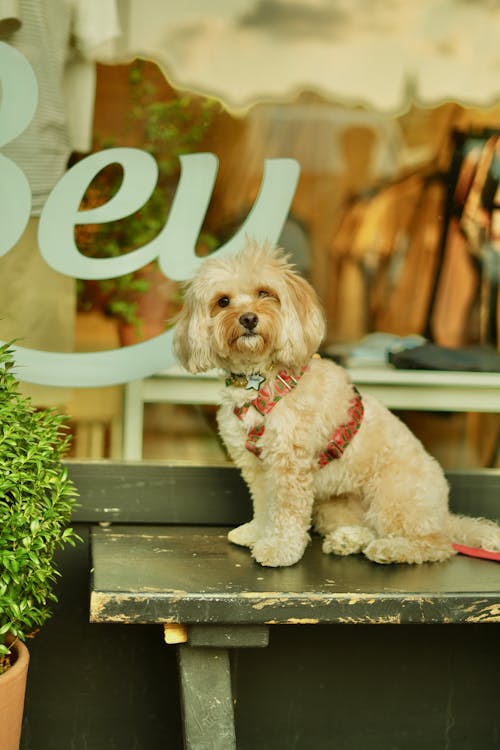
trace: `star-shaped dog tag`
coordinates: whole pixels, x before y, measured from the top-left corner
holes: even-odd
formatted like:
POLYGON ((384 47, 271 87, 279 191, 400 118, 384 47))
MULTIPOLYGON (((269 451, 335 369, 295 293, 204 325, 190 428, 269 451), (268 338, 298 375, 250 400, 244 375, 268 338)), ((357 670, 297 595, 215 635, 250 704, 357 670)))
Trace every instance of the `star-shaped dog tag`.
POLYGON ((246 390, 255 389, 253 390, 259 391, 261 384, 265 381, 265 377, 258 373, 254 373, 247 378, 247 384, 245 387, 246 390))

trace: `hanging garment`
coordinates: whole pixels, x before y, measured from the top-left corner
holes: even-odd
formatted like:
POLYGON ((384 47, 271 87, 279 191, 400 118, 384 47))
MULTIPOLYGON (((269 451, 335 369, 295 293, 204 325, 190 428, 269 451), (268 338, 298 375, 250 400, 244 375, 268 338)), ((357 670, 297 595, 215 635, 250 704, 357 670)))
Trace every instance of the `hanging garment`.
POLYGON ((420 189, 420 194, 409 195, 408 199, 413 207, 413 213, 396 239, 389 265, 379 283, 379 288, 373 302, 375 328, 402 336, 418 333, 423 334, 426 327, 434 282, 439 260, 439 251, 442 234, 442 228, 446 188, 442 179, 437 177, 423 180, 420 189))
POLYGON ((500 252, 492 238, 496 230, 493 226, 494 209, 500 176, 500 142, 498 134, 461 136, 456 149, 450 174, 456 174, 455 184, 450 187, 449 215, 443 246, 443 259, 439 271, 428 333, 439 344, 458 347, 476 343, 498 344, 498 281, 500 261, 500 252))
POLYGON ((369 331, 380 330, 406 335, 422 331, 426 318, 440 238, 441 216, 444 193, 443 185, 417 175, 413 175, 398 182, 384 187, 372 196, 361 197, 350 205, 333 241, 331 251, 336 261, 336 304, 335 327, 338 340, 347 341, 357 340, 369 331), (408 314, 405 308, 411 302, 408 314))
POLYGON ((430 325, 433 340, 438 344, 449 347, 458 347, 477 342, 477 337, 474 333, 474 307, 477 297, 479 278, 470 256, 468 242, 460 228, 459 221, 456 217, 451 217, 448 226, 444 256, 436 292, 436 296, 431 316, 430 325))
POLYGON ((362 337, 366 329, 366 312, 364 306, 365 297, 363 276, 357 260, 351 256, 350 252, 353 239, 360 227, 368 202, 361 200, 353 200, 348 203, 338 229, 333 239, 330 249, 330 271, 331 275, 330 294, 328 302, 328 319, 333 321, 335 336, 336 341, 354 341, 362 337))

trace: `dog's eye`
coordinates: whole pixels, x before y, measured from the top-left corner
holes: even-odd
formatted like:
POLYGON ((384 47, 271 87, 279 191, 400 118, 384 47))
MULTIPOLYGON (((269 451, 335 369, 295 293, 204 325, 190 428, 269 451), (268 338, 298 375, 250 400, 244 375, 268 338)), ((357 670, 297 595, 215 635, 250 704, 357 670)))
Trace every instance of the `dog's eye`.
POLYGON ((229 297, 225 296, 224 296, 219 299, 218 299, 217 303, 219 307, 224 308, 228 306, 230 302, 230 301, 229 297))
POLYGON ((261 298, 267 297, 270 296, 270 292, 269 292, 266 290, 262 289, 258 291, 258 297, 261 298))

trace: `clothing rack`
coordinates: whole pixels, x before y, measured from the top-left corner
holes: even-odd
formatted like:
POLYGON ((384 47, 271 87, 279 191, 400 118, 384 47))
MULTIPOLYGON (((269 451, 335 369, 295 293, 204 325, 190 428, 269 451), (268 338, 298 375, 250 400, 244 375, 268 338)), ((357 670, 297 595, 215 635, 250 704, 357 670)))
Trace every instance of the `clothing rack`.
MULTIPOLYGON (((420 333, 430 340, 444 345, 459 346, 478 343, 498 345, 498 282, 496 276, 489 277, 482 251, 472 251, 462 217, 464 206, 457 201, 457 186, 464 169, 464 159, 471 144, 476 148, 474 154, 481 163, 483 145, 496 138, 500 144, 500 130, 488 128, 477 131, 452 131, 451 136, 453 146, 449 168, 440 168, 438 156, 431 163, 391 180, 384 180, 345 199, 342 219, 332 240, 331 253, 334 290, 333 302, 329 301, 331 318, 341 329, 335 333, 339 339, 358 338, 372 330, 383 330, 403 335, 420 333), (342 287, 345 277, 355 290, 352 299, 352 316, 358 316, 355 326, 343 326, 342 315, 350 295, 342 287), (356 306, 364 308, 364 315, 355 312, 356 306), (331 311, 332 303, 338 309, 331 311)), ((486 191, 483 184, 480 209, 485 212, 496 210, 494 195, 499 183, 500 169, 495 167, 499 177, 493 177, 483 164, 482 168, 489 180, 486 191)), ((477 164, 467 164, 471 171, 473 188, 478 191, 477 164)), ((470 200, 465 217, 474 230, 474 217, 470 200)))

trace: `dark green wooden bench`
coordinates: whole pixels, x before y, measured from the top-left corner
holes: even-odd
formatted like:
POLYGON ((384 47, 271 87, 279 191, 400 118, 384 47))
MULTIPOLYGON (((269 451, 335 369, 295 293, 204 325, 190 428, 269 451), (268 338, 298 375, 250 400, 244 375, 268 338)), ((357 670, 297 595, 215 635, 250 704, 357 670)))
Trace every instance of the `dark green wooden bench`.
MULTIPOLYGON (((90 484, 85 470, 79 479, 72 473, 81 490, 94 496, 96 520, 112 522, 110 526, 93 528, 90 620, 95 623, 162 624, 168 642, 177 643, 186 748, 236 748, 229 654, 230 648, 256 648, 268 645, 269 631, 274 625, 407 624, 499 623, 500 619, 500 567, 497 563, 458 556, 445 563, 416 566, 378 566, 359 556, 344 558, 323 555, 319 539, 314 539, 301 562, 292 568, 266 569, 254 563, 247 551, 226 541, 227 528, 246 519, 250 511, 247 492, 238 474, 231 468, 108 464, 100 485, 93 476, 90 484)), ((450 474, 453 507, 458 511, 499 518, 500 471, 450 474)))

